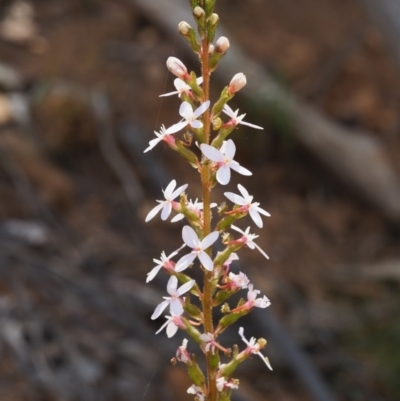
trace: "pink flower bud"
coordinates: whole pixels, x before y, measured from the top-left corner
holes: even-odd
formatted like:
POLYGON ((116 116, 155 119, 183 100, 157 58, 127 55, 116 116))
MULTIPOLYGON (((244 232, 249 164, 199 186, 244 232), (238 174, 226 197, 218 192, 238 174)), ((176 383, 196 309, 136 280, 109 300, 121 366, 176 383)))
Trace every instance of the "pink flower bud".
POLYGON ((242 73, 237 73, 232 79, 229 85, 229 86, 228 90, 230 94, 235 93, 242 89, 246 84, 247 82, 245 75, 242 73))
POLYGON ((171 73, 172 73, 176 76, 181 79, 188 77, 187 69, 185 65, 178 59, 174 57, 169 57, 167 60, 167 67, 171 73))
POLYGON ((216 43, 216 48, 217 52, 222 53, 224 53, 229 49, 230 45, 229 40, 225 37, 223 36, 219 38, 216 43))

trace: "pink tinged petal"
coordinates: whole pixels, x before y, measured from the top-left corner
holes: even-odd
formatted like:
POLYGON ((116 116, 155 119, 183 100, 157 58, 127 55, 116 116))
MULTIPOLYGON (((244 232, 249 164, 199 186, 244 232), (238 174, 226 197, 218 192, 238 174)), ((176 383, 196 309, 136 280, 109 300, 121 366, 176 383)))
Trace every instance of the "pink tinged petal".
POLYGON ((209 145, 205 144, 201 144, 200 147, 203 154, 210 160, 216 162, 221 162, 224 160, 224 156, 223 155, 220 151, 213 147, 209 145))
POLYGON ((181 303, 179 299, 173 299, 170 303, 170 310, 172 314, 179 316, 183 314, 184 310, 181 303))
POLYGON ((222 185, 226 185, 229 183, 231 176, 230 167, 227 165, 222 165, 218 170, 216 176, 218 182, 222 185))
POLYGON ((146 217, 145 222, 147 222, 151 220, 164 206, 164 203, 162 203, 158 205, 151 210, 146 217))
POLYGON ((241 125, 245 125, 253 128, 263 130, 264 128, 260 126, 259 126, 243 121, 240 122, 241 125))
POLYGON ((176 293, 178 282, 177 278, 175 276, 171 276, 167 284, 167 292, 172 296, 176 294, 176 293))
POLYGON ((170 196, 171 201, 172 200, 174 199, 182 193, 183 193, 188 186, 188 184, 185 184, 175 190, 170 196))
POLYGON ((191 280, 189 281, 181 286, 182 287, 179 287, 177 291, 177 295, 180 296, 189 291, 194 286, 195 282, 195 280, 191 280))
POLYGON ((181 105, 179 110, 179 114, 188 121, 188 120, 192 119, 193 115, 193 111, 192 107, 188 102, 184 101, 181 105))
POLYGON ((235 204, 240 205, 245 205, 247 204, 246 200, 242 197, 238 195, 231 192, 227 192, 223 194, 229 199, 229 200, 235 204))
POLYGON ((226 158, 233 160, 234 157, 236 152, 236 147, 232 139, 230 139, 225 143, 225 147, 224 149, 226 158))
POLYGON ((159 265, 155 266, 147 275, 146 283, 150 282, 158 273, 162 266, 160 263, 159 265))
POLYGON ((268 255, 260 248, 257 244, 253 243, 254 245, 263 256, 267 259, 269 259, 268 255))
POLYGON ((203 127, 203 123, 202 122, 198 120, 195 120, 191 122, 190 125, 193 128, 198 129, 203 127))
POLYGON ((172 206, 170 202, 166 202, 164 205, 161 215, 161 219, 164 221, 168 218, 172 210, 172 206))
POLYGON ((157 306, 151 317, 152 321, 153 320, 157 319, 166 308, 169 304, 170 302, 167 300, 166 300, 157 305, 157 306))
POLYGON ((218 231, 214 231, 206 236, 201 242, 201 249, 204 250, 211 246, 218 238, 219 237, 219 233, 218 231))
POLYGON ((196 233, 193 229, 193 228, 187 225, 183 227, 182 232, 182 236, 183 240, 187 246, 192 248, 196 247, 200 245, 200 241, 196 233))
POLYGON ((169 321, 171 322, 168 322, 166 331, 167 335, 168 339, 169 338, 173 337, 176 333, 178 329, 178 327, 173 321, 169 321))
POLYGON ((180 272, 184 270, 193 262, 197 255, 196 254, 191 252, 191 253, 188 254, 183 256, 177 263, 175 266, 175 270, 176 272, 180 272))
POLYGON ((256 225, 260 228, 264 227, 263 226, 263 222, 260 215, 259 214, 254 208, 250 208, 249 211, 250 216, 256 225))
POLYGON ((247 176, 251 176, 252 174, 252 172, 243 167, 238 164, 240 163, 230 163, 229 166, 231 168, 240 174, 247 176))
POLYGON ((203 251, 198 254, 198 257, 200 261, 206 270, 211 271, 213 270, 213 262, 209 255, 205 252, 203 251))
POLYGON ((210 102, 209 100, 205 102, 195 110, 193 114, 194 118, 198 118, 201 115, 209 108, 210 102))

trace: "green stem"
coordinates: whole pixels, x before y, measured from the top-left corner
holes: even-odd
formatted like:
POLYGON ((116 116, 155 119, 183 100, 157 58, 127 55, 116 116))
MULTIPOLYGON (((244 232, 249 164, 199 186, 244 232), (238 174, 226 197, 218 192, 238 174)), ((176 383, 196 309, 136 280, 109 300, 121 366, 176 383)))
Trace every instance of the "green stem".
MULTIPOLYGON (((204 164, 201 172, 203 203, 203 231, 204 237, 211 232, 211 214, 210 210, 211 198, 210 165, 204 164)), ((204 316, 204 329, 206 333, 214 333, 212 310, 212 284, 213 272, 206 271, 205 276, 203 292, 203 299, 202 303, 204 316)), ((202 53, 201 57, 202 63, 203 89, 203 102, 209 101, 210 73, 208 51, 209 44, 206 38, 202 40, 202 53)), ((216 377, 217 367, 213 366, 211 359, 212 355, 210 351, 206 355, 208 392, 207 401, 217 401, 218 392, 216 386, 216 377)), ((210 113, 210 107, 204 114, 203 125, 204 139, 206 144, 210 144, 210 128, 211 124, 210 113)), ((209 252, 211 256, 211 248, 209 252)))

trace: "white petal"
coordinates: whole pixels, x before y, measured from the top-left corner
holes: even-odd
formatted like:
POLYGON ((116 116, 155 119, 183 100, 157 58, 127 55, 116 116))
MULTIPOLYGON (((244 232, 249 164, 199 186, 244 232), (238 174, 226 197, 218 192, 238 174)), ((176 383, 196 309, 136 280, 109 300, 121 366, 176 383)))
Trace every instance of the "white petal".
POLYGON ((203 77, 199 77, 196 79, 196 83, 199 85, 201 85, 203 82, 203 77))
POLYGON ((172 206, 170 202, 165 202, 161 215, 161 219, 164 221, 168 218, 172 210, 172 206))
POLYGON ((158 96, 160 97, 165 97, 174 95, 180 93, 177 91, 173 91, 175 92, 171 92, 164 94, 158 96))
POLYGON ((241 125, 245 125, 256 129, 260 129, 263 130, 264 128, 250 123, 243 121, 240 122, 241 125))
POLYGON ((168 319, 160 328, 156 333, 157 334, 161 332, 171 321, 168 319))
POLYGON ((169 301, 165 300, 158 305, 157 306, 151 317, 152 320, 157 319, 169 304, 169 301))
POLYGON ((183 227, 182 232, 182 238, 186 245, 192 248, 197 247, 200 243, 200 241, 196 233, 193 229, 193 228, 187 225, 183 227))
POLYGON ((202 105, 197 108, 193 114, 196 119, 208 109, 210 104, 210 102, 209 100, 205 102, 202 105))
POLYGON ((265 216, 269 217, 271 216, 268 212, 261 208, 257 206, 256 208, 257 212, 258 212, 264 215, 265 216))
POLYGON ((176 294, 177 287, 178 283, 177 277, 175 276, 171 276, 167 284, 167 291, 171 296, 176 294))
POLYGON ((181 130, 186 127, 188 123, 187 122, 186 120, 179 122, 175 124, 168 128, 165 132, 167 134, 173 134, 180 131, 181 130))
POLYGON ((235 118, 235 114, 233 110, 232 110, 228 104, 225 104, 222 111, 230 117, 233 118, 235 118))
POLYGON ((206 236, 201 242, 201 249, 204 250, 211 246, 218 238, 219 237, 219 233, 218 231, 214 231, 206 236))
POLYGON ((195 282, 195 280, 191 280, 181 286, 177 291, 178 296, 180 296, 189 291, 194 286, 195 282))
POLYGON ((181 105, 179 110, 179 114, 187 121, 192 119, 193 115, 193 111, 192 107, 189 102, 184 101, 181 105))
POLYGON ((214 266, 213 267, 213 262, 209 255, 203 251, 199 253, 198 257, 205 269, 209 271, 212 271, 214 266))
POLYGON ((170 321, 167 326, 166 333, 167 333, 167 337, 169 338, 173 337, 176 333, 178 329, 178 326, 172 321, 170 321))
POLYGON ((186 269, 193 261, 196 257, 196 254, 191 252, 191 253, 188 254, 183 256, 176 264, 175 266, 175 270, 176 272, 180 272, 186 269))
POLYGON ((264 356, 261 352, 257 352, 257 356, 258 354, 262 360, 263 360, 266 365, 271 371, 273 370, 272 366, 271 366, 268 358, 264 356))
POLYGON ((150 282, 158 273, 162 266, 160 263, 159 265, 155 266, 147 275, 146 283, 150 282))
POLYGON ((253 250, 254 248, 255 250, 256 244, 252 241, 247 241, 246 244, 249 248, 253 250))
POLYGON ((232 229, 244 235, 246 233, 243 231, 238 227, 232 224, 231 226, 231 230, 232 229))
POLYGON ((238 195, 231 192, 227 192, 223 194, 232 202, 237 205, 246 205, 247 202, 246 201, 244 198, 238 195))
POLYGON ((153 139, 150 141, 149 140, 149 144, 148 148, 145 149, 144 152, 145 153, 152 149, 161 141, 162 141, 162 136, 161 138, 157 138, 153 139))
POLYGON ((220 151, 213 147, 209 145, 205 144, 201 144, 200 147, 203 154, 210 160, 216 162, 221 162, 224 160, 224 156, 223 155, 220 151))
POLYGON ((230 168, 228 165, 222 165, 218 170, 216 176, 218 182, 222 185, 226 185, 229 183, 231 175, 230 168))
POLYGON ((249 212, 250 216, 256 225, 260 228, 264 227, 263 226, 263 223, 261 217, 257 211, 253 208, 250 208, 249 212))
POLYGON ((175 315, 179 316, 183 314, 184 310, 181 303, 179 299, 173 299, 170 304, 170 311, 175 315))
POLYGON ((263 256, 267 259, 269 259, 268 255, 256 244, 254 243, 255 246, 263 256))
POLYGON ((171 222, 174 222, 172 223, 182 220, 184 217, 184 215, 180 213, 178 214, 172 219, 171 218, 171 222))
POLYGON ((175 190, 170 196, 170 200, 172 200, 174 199, 182 193, 183 193, 188 186, 188 184, 185 184, 175 190))
POLYGON ((176 186, 176 180, 172 180, 168 185, 166 188, 163 192, 165 196, 166 199, 169 199, 170 197, 170 195, 174 190, 176 186))
POLYGON ((238 188, 245 200, 252 198, 251 197, 245 187, 240 184, 238 184, 238 188))
POLYGON ((247 176, 251 176, 252 174, 252 172, 241 166, 237 163, 229 163, 229 167, 231 168, 237 172, 243 175, 247 176))
POLYGON ((225 145, 224 152, 225 155, 228 159, 233 160, 236 152, 236 147, 232 139, 229 139, 226 143, 225 145))
POLYGON ((190 123, 190 126, 193 128, 198 129, 203 127, 203 123, 202 122, 198 120, 194 120, 194 121, 190 123))
POLYGON ((153 208, 147 215, 145 221, 146 222, 150 221, 164 206, 164 203, 161 203, 153 208))

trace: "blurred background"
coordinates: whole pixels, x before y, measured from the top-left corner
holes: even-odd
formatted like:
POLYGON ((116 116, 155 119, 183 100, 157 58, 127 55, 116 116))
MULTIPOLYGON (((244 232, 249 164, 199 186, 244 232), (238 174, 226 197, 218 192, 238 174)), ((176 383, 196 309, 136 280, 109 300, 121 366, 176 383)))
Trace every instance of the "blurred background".
MULTIPOLYGON (((184 337, 180 334, 168 341, 165 334, 154 335, 164 320, 150 321, 151 312, 165 293, 166 275, 145 285, 146 274, 164 249, 168 255, 180 245, 182 223, 163 223, 158 216, 145 225, 144 218, 171 179, 190 184, 189 196, 194 199, 201 196, 197 173, 161 143, 151 153, 142 153, 162 123, 168 126, 178 121, 179 98, 159 99, 159 95, 173 90, 173 77, 165 67, 167 57, 173 55, 198 72, 198 66, 185 41, 175 31, 182 18, 194 26, 186 0, 0 0, 0 401, 184 401, 194 399, 185 393, 190 384, 182 367, 169 362, 184 337)), ((275 371, 269 372, 258 357, 248 360, 237 372, 242 384, 233 401, 397 401, 400 393, 400 155, 400 1, 394 0, 218 0, 216 10, 221 18, 221 32, 231 40, 231 51, 222 61, 213 81, 213 100, 236 72, 246 73, 249 83, 230 104, 246 115, 245 121, 266 127, 263 132, 240 127, 232 136, 237 144, 239 162, 254 172, 245 182, 234 175, 228 188, 232 192, 241 181, 270 214, 256 241, 272 258, 268 262, 257 252, 244 249, 233 271, 244 270, 256 287, 272 300, 272 306, 241 321, 247 336, 265 337, 269 343, 265 350, 275 371)), ((234 326, 223 337, 230 344, 241 342, 234 326)), ((224 189, 215 190, 214 200, 222 203, 224 189)), ((239 224, 242 228, 251 223, 247 218, 239 224)))

